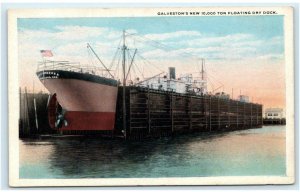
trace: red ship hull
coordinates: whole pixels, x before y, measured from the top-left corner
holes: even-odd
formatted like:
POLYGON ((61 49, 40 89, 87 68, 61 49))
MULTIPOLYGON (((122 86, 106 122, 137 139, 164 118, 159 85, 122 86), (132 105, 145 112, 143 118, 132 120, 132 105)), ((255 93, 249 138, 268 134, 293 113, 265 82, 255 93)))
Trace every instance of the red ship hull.
POLYGON ((115 119, 115 112, 84 112, 74 111, 73 111, 66 112, 65 117, 68 123, 68 126, 64 126, 60 129, 62 130, 112 130, 114 129, 115 119))

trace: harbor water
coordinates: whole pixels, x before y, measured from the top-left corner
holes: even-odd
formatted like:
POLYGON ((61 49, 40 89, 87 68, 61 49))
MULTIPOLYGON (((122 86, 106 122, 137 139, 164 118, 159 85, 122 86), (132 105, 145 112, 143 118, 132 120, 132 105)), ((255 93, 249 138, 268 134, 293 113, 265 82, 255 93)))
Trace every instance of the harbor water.
POLYGON ((285 147, 285 126, 277 125, 272 125, 261 128, 222 133, 202 134, 200 133, 146 141, 125 141, 116 139, 112 140, 106 139, 79 137, 66 137, 35 139, 20 139, 19 143, 20 151, 20 167, 19 172, 20 178, 115 178, 132 178, 139 177, 146 178, 169 177, 245 176, 262 176, 274 175, 281 176, 285 175, 286 170, 285 147))

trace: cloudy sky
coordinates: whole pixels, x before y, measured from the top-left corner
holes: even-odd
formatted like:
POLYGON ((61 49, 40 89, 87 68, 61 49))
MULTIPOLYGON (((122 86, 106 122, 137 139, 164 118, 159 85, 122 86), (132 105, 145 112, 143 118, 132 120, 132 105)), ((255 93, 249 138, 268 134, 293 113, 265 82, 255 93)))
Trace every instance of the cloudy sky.
POLYGON ((162 71, 166 71, 169 66, 175 66, 177 75, 198 72, 199 58, 205 58, 208 77, 209 89, 211 90, 223 85, 218 91, 233 92, 233 96, 237 97, 240 92, 250 97, 255 102, 263 103, 265 107, 285 107, 284 57, 283 16, 235 16, 231 17, 166 17, 112 18, 87 18, 25 19, 18 19, 18 36, 19 48, 18 52, 19 64, 19 80, 21 87, 26 87, 31 91, 34 83, 35 91, 45 90, 35 75, 37 64, 41 60, 40 49, 51 49, 54 55, 53 60, 61 60, 78 61, 83 64, 97 63, 87 50, 86 46, 89 42, 105 64, 109 66, 113 59, 122 36, 122 30, 126 30, 127 34, 134 34, 127 37, 127 43, 132 55, 134 49, 138 48, 138 54, 135 61, 136 66, 142 70, 146 69, 145 76, 162 71))

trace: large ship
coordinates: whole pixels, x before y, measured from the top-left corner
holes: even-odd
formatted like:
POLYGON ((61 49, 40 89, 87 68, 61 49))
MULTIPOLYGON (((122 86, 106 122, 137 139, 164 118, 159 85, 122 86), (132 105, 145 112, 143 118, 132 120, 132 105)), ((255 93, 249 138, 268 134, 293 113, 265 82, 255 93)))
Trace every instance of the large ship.
MULTIPOLYGON (((51 128, 62 131, 116 131, 125 136, 129 134, 134 135, 135 133, 145 135, 152 134, 196 129, 201 131, 226 130, 257 127, 261 126, 261 105, 250 103, 247 96, 239 96, 239 100, 232 99, 229 94, 222 92, 212 93, 207 92, 207 76, 205 70, 205 59, 199 59, 199 69, 196 74, 188 73, 176 77, 175 68, 169 66, 167 71, 145 76, 141 73, 142 78, 130 74, 135 71, 140 71, 136 65, 134 60, 137 55, 137 49, 129 49, 126 44, 126 32, 123 30, 123 36, 116 53, 121 53, 114 71, 111 64, 108 68, 88 43, 88 48, 98 61, 99 66, 87 67, 78 63, 66 61, 55 61, 44 58, 52 57, 52 52, 48 50, 42 50, 43 61, 38 64, 37 76, 50 93, 51 97, 48 102, 48 119, 51 128)), ((148 64, 147 68, 152 66, 148 64)))
MULTIPOLYGON (((40 80, 52 95, 48 105, 48 116, 50 127, 54 129, 67 130, 113 130, 115 121, 116 104, 118 87, 118 82, 117 80, 99 75, 102 69, 100 68, 86 68, 80 65, 80 63, 74 63, 66 61, 57 61, 45 60, 38 65, 37 75, 40 80)), ((41 53, 45 56, 52 55, 49 50, 42 50, 41 53)))

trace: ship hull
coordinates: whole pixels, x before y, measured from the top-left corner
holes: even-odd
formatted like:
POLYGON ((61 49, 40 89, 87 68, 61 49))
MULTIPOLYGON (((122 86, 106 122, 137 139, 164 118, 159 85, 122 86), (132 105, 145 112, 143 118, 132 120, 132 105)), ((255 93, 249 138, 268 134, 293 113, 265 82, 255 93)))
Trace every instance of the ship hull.
POLYGON ((63 126, 61 130, 92 130, 112 130, 114 129, 115 119, 115 112, 86 112, 74 111, 73 111, 66 112, 65 117, 66 121, 67 119, 68 126, 63 126))
MULTIPOLYGON (((114 130, 117 95, 117 83, 115 80, 96 76, 90 74, 86 74, 64 71, 42 71, 37 73, 37 74, 41 81, 51 94, 56 95, 57 101, 64 111, 63 118, 66 122, 63 123, 59 129, 63 131, 66 130, 114 130)), ((51 128, 57 128, 52 122, 51 128)))

